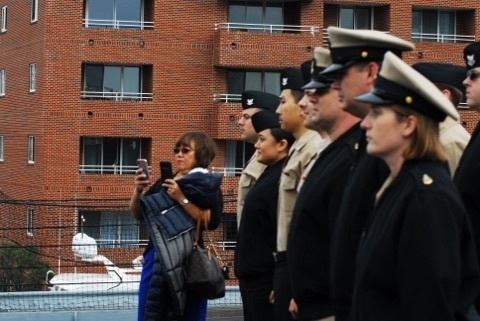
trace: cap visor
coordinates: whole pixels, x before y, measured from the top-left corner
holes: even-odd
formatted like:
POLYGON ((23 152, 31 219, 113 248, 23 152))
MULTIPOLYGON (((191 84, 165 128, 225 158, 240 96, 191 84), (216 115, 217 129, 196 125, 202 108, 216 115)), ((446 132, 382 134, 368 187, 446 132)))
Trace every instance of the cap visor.
POLYGON ((301 88, 304 90, 309 89, 318 89, 329 88, 331 85, 331 83, 327 83, 319 82, 315 80, 312 80, 301 88))
POLYGON ((324 71, 320 72, 320 75, 327 75, 329 76, 334 75, 346 67, 345 65, 339 64, 333 64, 331 65, 323 70, 324 71))
POLYGON ((393 100, 385 99, 378 96, 370 92, 369 93, 363 94, 355 97, 354 99, 357 101, 369 104, 376 105, 391 105, 395 103, 393 100))

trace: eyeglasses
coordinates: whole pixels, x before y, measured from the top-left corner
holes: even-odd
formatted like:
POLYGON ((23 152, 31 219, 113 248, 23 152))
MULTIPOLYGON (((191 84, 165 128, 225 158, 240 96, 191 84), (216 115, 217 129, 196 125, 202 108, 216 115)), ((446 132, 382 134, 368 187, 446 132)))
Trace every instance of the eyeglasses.
POLYGON ((472 81, 474 81, 478 78, 480 77, 480 71, 475 70, 471 69, 473 70, 468 70, 466 74, 467 78, 468 78, 472 81))
POLYGON ((181 148, 174 148, 173 150, 174 154, 179 154, 181 152, 183 154, 187 154, 193 150, 188 148, 183 147, 181 148))

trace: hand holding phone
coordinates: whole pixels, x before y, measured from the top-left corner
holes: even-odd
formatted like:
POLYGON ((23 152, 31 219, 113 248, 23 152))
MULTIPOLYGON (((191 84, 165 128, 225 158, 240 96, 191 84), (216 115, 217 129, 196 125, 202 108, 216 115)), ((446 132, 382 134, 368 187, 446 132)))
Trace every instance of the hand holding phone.
POLYGON ((148 167, 148 161, 145 159, 138 159, 137 161, 138 167, 142 169, 142 173, 146 175, 146 179, 149 180, 150 180, 150 175, 148 167))
POLYGON ((167 179, 173 179, 173 176, 172 165, 170 161, 160 161, 160 166, 161 178, 164 182, 167 179))

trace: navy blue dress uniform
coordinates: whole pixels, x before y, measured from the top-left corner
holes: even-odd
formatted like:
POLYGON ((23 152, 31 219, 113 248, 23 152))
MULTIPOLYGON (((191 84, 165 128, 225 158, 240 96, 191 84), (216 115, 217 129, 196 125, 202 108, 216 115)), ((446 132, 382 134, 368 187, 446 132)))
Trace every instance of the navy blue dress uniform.
MULTIPOLYGON (((476 127, 468 144, 461 158, 453 180, 458 189, 471 220, 475 238, 477 253, 480 253, 480 199, 479 195, 480 187, 480 125, 480 121, 476 127)), ((468 70, 473 68, 480 67, 480 41, 467 46, 464 50, 463 56, 468 70)), ((476 308, 480 311, 480 297, 477 297, 475 304, 476 308)))
MULTIPOLYGON (((244 312, 244 320, 252 321, 274 320, 274 307, 269 301, 269 295, 273 288, 273 276, 275 264, 272 254, 275 250, 276 246, 277 216, 278 189, 279 179, 282 171, 283 159, 273 165, 267 166, 246 196, 243 208, 243 213, 239 228, 234 259, 235 274, 239 280, 244 312)), ((266 129, 279 127, 278 116, 272 112, 260 111, 252 116, 252 122, 256 132, 266 129)))
MULTIPOLYGON (((243 170, 239 180, 237 203, 237 223, 239 226, 240 222, 245 198, 248 192, 253 186, 266 167, 266 165, 259 163, 256 159, 256 151, 252 156, 243 170)), ((250 90, 242 93, 242 109, 257 108, 274 113, 279 104, 280 100, 278 96, 269 93, 258 91, 250 90)))
MULTIPOLYGON (((364 131, 356 150, 354 163, 349 170, 349 177, 343 193, 343 198, 332 238, 330 269, 332 285, 332 296, 335 312, 336 321, 346 321, 350 311, 354 280, 356 254, 360 237, 372 208, 375 194, 389 174, 389 170, 384 161, 366 154, 366 140, 364 131)), ((413 50, 413 44, 388 34, 372 30, 349 30, 340 28, 328 27, 333 65, 325 70, 326 74, 331 73, 335 74, 356 63, 376 61, 380 64, 386 52, 391 51, 401 56, 402 52, 413 50)))
MULTIPOLYGON (((373 211, 372 219, 362 236, 358 251, 353 300, 350 321, 386 320, 392 321, 427 320, 464 320, 464 316, 471 307, 479 287, 479 273, 470 222, 460 197, 443 163, 422 159, 405 161, 398 174, 383 186, 373 211)), ((438 122, 443 120, 448 115, 455 119, 460 117, 451 103, 434 85, 392 53, 387 53, 375 85, 371 92, 357 97, 358 101, 383 106, 396 104, 415 111, 438 122)))

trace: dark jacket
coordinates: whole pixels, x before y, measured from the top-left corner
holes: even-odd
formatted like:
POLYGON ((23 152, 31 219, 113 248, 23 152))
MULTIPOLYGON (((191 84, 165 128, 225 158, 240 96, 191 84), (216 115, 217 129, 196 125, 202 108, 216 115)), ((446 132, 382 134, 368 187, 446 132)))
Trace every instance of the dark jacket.
POLYGON ((397 176, 385 191, 375 206, 373 220, 361 239, 358 252, 351 321, 384 320, 394 321, 433 320, 464 320, 460 317, 471 305, 478 291, 479 284, 479 273, 470 222, 457 190, 452 182, 444 164, 424 161, 411 161, 405 163, 397 176))
MULTIPOLYGON (((480 187, 480 124, 479 122, 461 158, 457 169, 454 175, 454 182, 459 191, 461 197, 469 215, 473 228, 477 253, 480 253, 480 199, 479 195, 480 187)), ((477 297, 475 305, 480 312, 480 297, 477 297)))
POLYGON ((331 235, 340 205, 342 193, 348 176, 349 169, 353 164, 356 147, 361 134, 358 123, 334 141, 326 148, 322 152, 310 171, 301 189, 296 201, 291 223, 287 248, 287 263, 291 280, 293 297, 298 305, 299 313, 299 320, 314 320, 333 315, 333 309, 330 297, 329 259, 330 251, 331 235))
POLYGON ((355 158, 355 162, 351 168, 343 194, 342 200, 332 238, 330 270, 332 283, 332 297, 336 321, 345 321, 349 316, 354 283, 355 264, 358 244, 368 218, 373 208, 375 196, 389 174, 389 170, 386 164, 382 159, 367 155, 365 132, 363 132, 355 158))
MULTIPOLYGON (((153 269, 153 275, 147 297, 145 320, 179 320, 183 314, 188 293, 185 283, 187 260, 192 248, 195 223, 179 204, 168 196, 163 188, 158 192, 148 195, 141 199, 141 204, 145 221, 155 248, 155 261, 153 269)), ((222 178, 221 174, 194 172, 181 178, 176 181, 187 198, 193 203, 201 208, 211 209, 211 225, 213 220, 217 226, 221 216, 217 212, 221 212, 222 208, 220 187, 222 178)))

